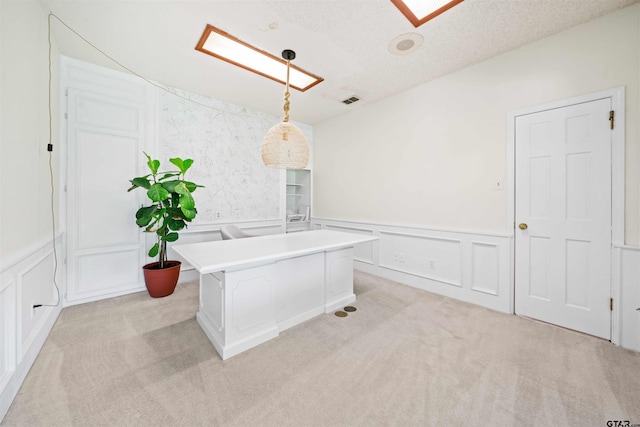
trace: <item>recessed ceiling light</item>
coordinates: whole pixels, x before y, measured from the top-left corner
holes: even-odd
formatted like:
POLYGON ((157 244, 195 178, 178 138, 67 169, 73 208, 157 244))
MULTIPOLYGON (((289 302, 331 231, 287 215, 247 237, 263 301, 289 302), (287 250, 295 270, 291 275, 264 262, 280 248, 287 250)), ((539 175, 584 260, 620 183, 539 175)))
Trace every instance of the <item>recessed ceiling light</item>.
MULTIPOLYGON (((248 44, 211 25, 207 25, 196 47, 197 50, 227 62, 286 85, 287 71, 286 61, 248 44)), ((298 67, 291 65, 289 81, 290 86, 300 91, 305 91, 323 81, 323 78, 317 76, 307 72, 298 67)))
POLYGON ((388 44, 388 48, 389 52, 395 55, 406 55, 411 53, 415 51, 423 44, 424 40, 421 34, 415 33, 408 33, 400 35, 395 38, 388 44))
POLYGON ((463 1, 464 0, 390 0, 405 16, 416 28, 463 1))

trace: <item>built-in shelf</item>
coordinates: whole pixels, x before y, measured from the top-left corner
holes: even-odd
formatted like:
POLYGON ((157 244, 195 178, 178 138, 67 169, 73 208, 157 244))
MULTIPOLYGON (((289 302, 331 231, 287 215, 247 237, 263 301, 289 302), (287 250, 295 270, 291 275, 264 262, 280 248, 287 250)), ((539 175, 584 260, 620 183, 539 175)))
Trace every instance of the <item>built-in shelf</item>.
POLYGON ((287 232, 310 230, 310 227, 311 183, 310 184, 311 172, 307 169, 301 169, 299 170, 287 170, 286 179, 286 207, 287 211, 286 222, 286 228, 287 232))

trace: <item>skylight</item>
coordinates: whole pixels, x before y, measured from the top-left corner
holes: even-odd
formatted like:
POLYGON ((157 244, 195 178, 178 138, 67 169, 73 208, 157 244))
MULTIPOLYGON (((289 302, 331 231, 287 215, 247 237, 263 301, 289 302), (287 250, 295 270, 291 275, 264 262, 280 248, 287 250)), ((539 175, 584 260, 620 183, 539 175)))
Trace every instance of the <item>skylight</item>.
MULTIPOLYGON (((196 47, 197 50, 232 64, 279 82, 285 84, 287 70, 286 61, 273 55, 248 44, 211 25, 207 25, 196 47)), ((321 82, 323 78, 311 74, 291 64, 289 83, 291 87, 303 92, 321 82)))
POLYGON ((390 0, 405 16, 416 28, 458 4, 464 0, 390 0))

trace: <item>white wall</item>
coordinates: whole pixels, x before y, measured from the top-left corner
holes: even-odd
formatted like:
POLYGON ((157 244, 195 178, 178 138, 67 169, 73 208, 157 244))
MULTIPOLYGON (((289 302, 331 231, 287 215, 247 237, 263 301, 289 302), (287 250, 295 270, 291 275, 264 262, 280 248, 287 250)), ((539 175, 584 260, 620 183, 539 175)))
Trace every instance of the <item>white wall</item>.
MULTIPOLYGON (((49 138, 48 121, 48 65, 47 16, 40 3, 34 0, 3 0, 0 4, 1 9, 0 38, 1 42, 0 55, 0 106, 1 110, 0 143, 0 201, 0 258, 6 258, 45 238, 51 238, 51 215, 47 143, 49 138)), ((53 83, 53 100, 57 99, 57 51, 54 44, 53 83)), ((57 103, 53 102, 53 136, 57 135, 57 103)), ((57 163, 57 150, 54 149, 54 168, 57 163)))
MULTIPOLYGON (((48 109, 48 65, 47 16, 39 2, 32 0, 1 0, 0 5, 0 289, 0 419, 3 417, 35 359, 60 311, 61 306, 32 308, 34 304, 55 304, 56 300, 53 283, 54 263, 49 171, 48 166, 49 154, 46 149, 49 138, 48 109)), ((53 99, 58 100, 57 48, 53 45, 53 99)), ((57 102, 53 102, 53 135, 57 135, 57 102)), ((57 182, 57 138, 54 138, 54 182, 57 182)), ((61 242, 59 234, 57 240, 59 250, 61 242)), ((58 284, 62 277, 58 269, 58 284)))
POLYGON ((325 121, 314 128, 314 217, 452 230, 468 230, 487 233, 512 233, 506 226, 506 193, 494 190, 495 181, 501 180, 504 184, 506 163, 506 114, 510 111, 619 86, 626 86, 626 212, 625 239, 628 244, 639 244, 639 144, 638 140, 639 104, 639 30, 640 4, 630 7, 441 78, 377 103, 358 107, 350 113, 325 121))

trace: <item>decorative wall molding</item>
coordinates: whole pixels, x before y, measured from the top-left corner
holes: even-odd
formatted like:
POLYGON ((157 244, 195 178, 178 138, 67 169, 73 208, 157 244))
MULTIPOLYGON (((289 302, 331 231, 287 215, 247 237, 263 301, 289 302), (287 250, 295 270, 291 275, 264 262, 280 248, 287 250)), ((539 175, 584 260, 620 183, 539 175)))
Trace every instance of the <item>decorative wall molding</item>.
POLYGON ((511 291, 511 236, 504 235, 442 230, 315 218, 312 222, 312 229, 324 228, 348 232, 378 236, 379 240, 363 245, 359 245, 354 248, 354 265, 356 269, 425 290, 508 313, 513 313, 511 291))
POLYGON ((622 347, 640 352, 640 247, 619 245, 614 247, 613 274, 613 328, 612 341, 622 347))
MULTIPOLYGON (((58 317, 62 307, 61 300, 56 307, 43 306, 47 304, 56 304, 57 298, 53 283, 54 265, 53 247, 50 240, 31 247, 26 251, 11 258, 11 263, 3 263, 0 275, 0 420, 5 415, 58 317), (40 307, 33 309, 34 304, 44 304, 40 307), (43 295, 51 295, 45 300, 41 299, 43 295)), ((62 233, 56 237, 56 245, 60 254, 62 241, 62 233)), ((56 280, 61 285, 61 270, 59 267, 56 280)))
MULTIPOLYGON (((502 235, 408 227, 331 219, 312 218, 312 229, 326 228, 341 231, 375 235, 381 237, 369 247, 355 247, 355 253, 361 254, 359 258, 354 258, 354 267, 359 270, 421 289, 507 313, 514 314, 513 289, 513 238, 509 235, 502 235)), ((640 352, 640 267, 640 247, 627 245, 613 245, 612 294, 614 301, 612 317, 612 342, 622 347, 640 352)))
POLYGON ((471 289, 475 291, 486 293, 491 295, 498 296, 498 288, 500 269, 499 245, 494 243, 488 243, 484 242, 472 241, 471 244, 472 249, 471 264, 471 289))

